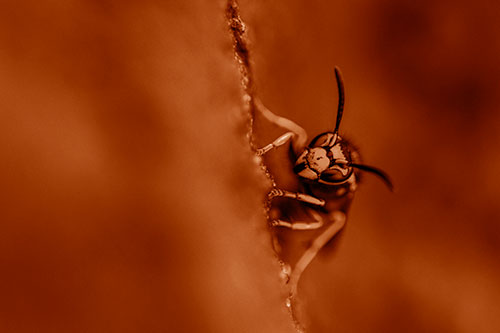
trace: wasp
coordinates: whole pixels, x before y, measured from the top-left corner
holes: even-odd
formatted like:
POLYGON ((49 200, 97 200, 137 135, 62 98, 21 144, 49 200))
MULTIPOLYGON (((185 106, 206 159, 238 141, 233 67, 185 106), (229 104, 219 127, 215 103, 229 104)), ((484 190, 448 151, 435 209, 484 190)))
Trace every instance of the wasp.
POLYGON ((333 130, 318 134, 307 146, 307 132, 293 121, 276 115, 264 106, 260 100, 256 100, 256 107, 266 119, 288 131, 269 144, 256 150, 257 156, 262 156, 281 146, 289 145, 293 166, 293 172, 298 177, 299 191, 291 191, 273 187, 267 197, 267 204, 270 208, 274 199, 278 198, 299 202, 311 219, 297 220, 285 217, 291 215, 284 212, 276 217, 268 216, 271 227, 302 231, 307 230, 322 230, 295 264, 293 269, 286 273, 291 295, 295 295, 300 276, 321 249, 327 243, 345 226, 347 211, 359 183, 361 172, 371 173, 379 177, 392 191, 394 186, 386 172, 378 168, 361 163, 360 152, 348 141, 338 134, 344 108, 344 85, 340 69, 336 66, 334 70, 338 89, 338 105, 335 126, 333 130))

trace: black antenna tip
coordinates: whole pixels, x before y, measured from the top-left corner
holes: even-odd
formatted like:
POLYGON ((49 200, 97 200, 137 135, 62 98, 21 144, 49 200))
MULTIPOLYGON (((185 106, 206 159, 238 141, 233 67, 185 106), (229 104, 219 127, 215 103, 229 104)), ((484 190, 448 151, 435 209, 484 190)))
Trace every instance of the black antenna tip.
POLYGON ((342 75, 339 68, 335 65, 334 69, 336 80, 337 81, 338 95, 339 102, 338 103, 337 114, 336 121, 333 133, 337 134, 339 129, 342 118, 344 106, 344 87, 343 82, 342 75))
POLYGON ((339 67, 338 66, 334 66, 334 71, 336 75, 337 76, 341 76, 341 72, 339 67))

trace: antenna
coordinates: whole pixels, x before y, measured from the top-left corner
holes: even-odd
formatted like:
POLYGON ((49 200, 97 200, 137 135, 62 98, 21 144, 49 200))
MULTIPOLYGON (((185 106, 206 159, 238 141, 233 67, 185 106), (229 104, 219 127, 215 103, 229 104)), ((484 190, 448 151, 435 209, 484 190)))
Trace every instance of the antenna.
POLYGON ((344 87, 343 82, 342 75, 339 68, 336 65, 334 69, 338 88, 338 97, 339 101, 338 105, 336 122, 335 127, 333 134, 337 135, 342 117, 343 113, 345 97, 344 96, 344 87))
POLYGON ((381 179, 387 186, 391 192, 394 192, 394 186, 390 178, 387 173, 380 169, 375 167, 362 164, 351 163, 350 166, 364 171, 373 173, 379 177, 381 178, 381 179))

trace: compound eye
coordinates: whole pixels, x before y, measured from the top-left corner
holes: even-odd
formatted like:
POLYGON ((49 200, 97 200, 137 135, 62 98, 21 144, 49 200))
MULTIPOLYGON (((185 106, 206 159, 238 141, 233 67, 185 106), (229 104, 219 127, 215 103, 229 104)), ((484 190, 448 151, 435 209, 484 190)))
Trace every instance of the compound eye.
POLYGON ((335 140, 336 136, 333 133, 327 132, 319 135, 314 138, 311 142, 309 146, 310 148, 319 147, 326 147, 332 145, 335 140))
POLYGON ((346 167, 338 165, 334 165, 334 166, 326 170, 321 173, 320 178, 323 182, 334 184, 343 182, 349 178, 351 176, 352 172, 352 168, 346 166, 346 167))

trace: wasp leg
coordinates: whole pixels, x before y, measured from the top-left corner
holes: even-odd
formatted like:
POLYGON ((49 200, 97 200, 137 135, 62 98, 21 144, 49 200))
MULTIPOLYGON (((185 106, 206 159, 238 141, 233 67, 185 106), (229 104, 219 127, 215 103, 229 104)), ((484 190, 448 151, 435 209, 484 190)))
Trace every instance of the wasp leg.
MULTIPOLYGON (((314 218, 314 221, 306 222, 299 221, 297 222, 293 222, 281 220, 273 220, 270 225, 274 226, 286 227, 294 230, 312 230, 320 228, 324 224, 323 219, 318 213, 313 210, 308 209, 309 214, 314 218)), ((296 192, 292 192, 275 188, 270 191, 268 195, 268 200, 270 201, 276 197, 280 197, 289 198, 315 205, 321 207, 325 206, 325 201, 309 195, 302 193, 296 192)))
POLYGON ((291 120, 283 117, 278 116, 272 112, 266 107, 263 104, 257 97, 255 100, 255 106, 266 119, 272 123, 276 125, 286 129, 296 135, 292 141, 292 145, 294 152, 297 156, 302 152, 305 147, 307 143, 307 132, 300 126, 291 120))
POLYGON ((290 292, 292 297, 296 295, 299 280, 303 272, 327 242, 333 238, 344 226, 346 221, 346 215, 340 211, 335 211, 328 215, 333 223, 326 228, 324 232, 319 235, 313 242, 311 246, 307 249, 297 262, 291 273, 289 281, 290 287, 290 292))
POLYGON ((317 198, 313 196, 302 193, 297 192, 293 192, 285 190, 274 188, 269 192, 268 196, 268 200, 270 201, 276 197, 282 197, 289 198, 315 205, 322 207, 325 205, 325 200, 317 198))
POLYGON ((293 222, 281 220, 273 220, 271 223, 272 226, 281 227, 285 227, 294 230, 313 230, 321 228, 324 224, 322 216, 313 210, 309 209, 307 211, 314 219, 314 221, 305 221, 307 222, 299 221, 295 221, 293 222))
POLYGON ((262 148, 256 150, 256 152, 257 156, 261 156, 265 154, 271 150, 284 144, 290 140, 295 134, 292 132, 287 132, 281 136, 271 143, 267 145, 262 148))

